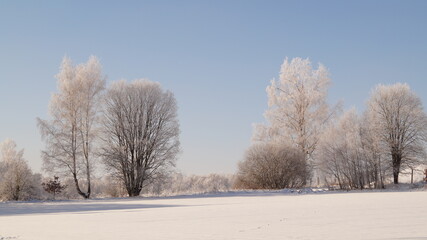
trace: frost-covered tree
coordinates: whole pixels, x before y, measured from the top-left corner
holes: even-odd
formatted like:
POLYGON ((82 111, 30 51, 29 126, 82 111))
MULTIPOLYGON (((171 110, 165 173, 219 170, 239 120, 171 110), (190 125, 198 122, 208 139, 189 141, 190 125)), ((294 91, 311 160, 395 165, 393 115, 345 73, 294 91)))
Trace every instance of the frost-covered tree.
POLYGON ((372 188, 384 188, 385 177, 389 170, 388 165, 386 164, 381 143, 366 113, 361 116, 358 115, 355 109, 351 109, 346 112, 326 129, 319 144, 318 155, 320 167, 324 175, 326 184, 337 183, 341 189, 353 189, 358 188, 362 189, 366 187, 372 188))
POLYGON ((425 146, 427 138, 427 117, 425 113, 420 99, 410 88, 407 84, 398 83, 393 85, 379 85, 374 89, 368 102, 368 115, 373 125, 373 129, 378 136, 384 147, 387 151, 388 155, 391 160, 391 164, 393 171, 393 180, 396 185, 399 181, 399 174, 408 164, 412 164, 422 159, 425 154, 425 146))
POLYGON ((259 143, 251 146, 246 153, 245 158, 239 165, 235 188, 252 189, 276 189, 301 187, 306 184, 306 180, 309 174, 304 158, 304 154, 296 148, 281 144, 267 143, 259 143))
MULTIPOLYGON (((334 180, 338 183, 340 188, 349 189, 371 187, 370 183, 374 183, 374 187, 378 187, 378 162, 374 146, 367 146, 367 141, 372 141, 371 136, 366 133, 364 125, 363 118, 359 117, 355 109, 351 109, 343 114, 334 125, 330 126, 325 132, 319 145, 319 157, 321 169, 326 173, 326 176, 332 176, 334 180)), ((375 142, 368 143, 375 145, 375 142)))
POLYGON ((367 169, 367 182, 372 183, 374 188, 384 188, 386 174, 390 171, 389 164, 387 164, 380 138, 375 132, 374 126, 370 119, 366 111, 359 120, 361 147, 364 160, 365 158, 367 169))
POLYGON ((33 174, 27 163, 23 157, 24 150, 17 150, 16 143, 12 140, 8 139, 0 144, 0 174, 1 172, 0 181, 0 197, 5 200, 25 200, 33 198, 38 198, 40 194, 40 189, 41 179, 39 175, 33 174))
POLYGON ((304 155, 303 161, 307 162, 308 166, 313 164, 313 156, 319 141, 320 135, 331 117, 332 113, 326 101, 330 80, 328 70, 320 63, 317 69, 313 68, 309 59, 295 58, 290 61, 286 58, 281 67, 280 76, 279 80, 272 80, 271 85, 267 87, 268 101, 269 108, 264 115, 269 124, 266 125, 260 124, 256 126, 254 136, 254 141, 269 142, 279 142, 293 146, 299 149, 304 155))
POLYGON ((44 120, 38 119, 38 125, 41 131, 42 137, 46 144, 46 148, 42 153, 45 169, 50 172, 61 173, 74 179, 74 184, 78 193, 86 199, 90 198, 91 190, 91 175, 93 171, 94 152, 94 144, 98 131, 99 116, 102 93, 105 86, 105 78, 102 73, 101 66, 97 58, 92 56, 86 63, 78 65, 73 65, 70 59, 65 57, 62 62, 59 74, 55 77, 58 79, 58 92, 53 95, 50 102, 50 112, 51 120, 44 120), (82 190, 82 180, 87 187, 87 190, 82 190))
POLYGON ((144 80, 139 80, 132 82, 120 81, 112 84, 107 93, 104 114, 104 129, 102 155, 109 170, 122 181, 127 191, 129 196, 138 196, 143 188, 156 178, 162 175, 161 173, 170 166, 174 165, 176 155, 179 151, 179 125, 177 117, 177 105, 174 95, 169 91, 163 91, 159 83, 144 80))

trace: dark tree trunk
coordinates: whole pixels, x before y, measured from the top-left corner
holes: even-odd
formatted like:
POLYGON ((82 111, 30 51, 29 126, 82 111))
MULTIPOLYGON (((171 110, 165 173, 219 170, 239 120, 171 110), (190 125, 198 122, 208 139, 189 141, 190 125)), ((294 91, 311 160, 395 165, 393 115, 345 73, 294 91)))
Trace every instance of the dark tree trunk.
POLYGON ((392 155, 393 169, 393 174, 394 184, 398 184, 400 182, 398 181, 399 177, 400 169, 401 165, 401 161, 402 157, 401 154, 397 153, 393 153, 392 155))
POLYGON ((140 195, 141 190, 136 188, 133 188, 129 191, 128 192, 129 197, 136 197, 140 195))
POLYGON ((90 195, 90 191, 89 193, 85 193, 81 191, 77 177, 78 176, 74 173, 73 175, 76 188, 77 191, 79 195, 83 197, 85 199, 89 199, 90 195))

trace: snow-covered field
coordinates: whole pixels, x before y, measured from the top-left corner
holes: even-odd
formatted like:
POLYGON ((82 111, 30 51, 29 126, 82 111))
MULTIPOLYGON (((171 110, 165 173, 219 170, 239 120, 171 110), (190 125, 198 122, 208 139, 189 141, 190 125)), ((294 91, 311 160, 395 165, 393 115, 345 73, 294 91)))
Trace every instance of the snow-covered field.
POLYGON ((216 195, 161 198, 150 198, 77 201, 64 201, 37 203, 0 203, 0 239, 39 240, 100 239, 104 240, 149 239, 276 239, 427 239, 427 191, 417 191, 415 192, 366 192, 332 193, 292 194, 281 192, 265 193, 261 192, 220 194, 216 195))

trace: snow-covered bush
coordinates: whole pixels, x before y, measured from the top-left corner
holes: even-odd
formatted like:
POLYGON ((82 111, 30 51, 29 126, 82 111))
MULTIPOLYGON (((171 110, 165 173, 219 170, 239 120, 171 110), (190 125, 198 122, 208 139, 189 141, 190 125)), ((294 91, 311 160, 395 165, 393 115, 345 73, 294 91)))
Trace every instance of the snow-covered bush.
POLYGON ((292 188, 303 187, 306 183, 309 174, 304 155, 298 149, 285 145, 273 144, 254 144, 247 152, 245 158, 239 165, 235 187, 235 188, 246 189, 273 189, 292 188))

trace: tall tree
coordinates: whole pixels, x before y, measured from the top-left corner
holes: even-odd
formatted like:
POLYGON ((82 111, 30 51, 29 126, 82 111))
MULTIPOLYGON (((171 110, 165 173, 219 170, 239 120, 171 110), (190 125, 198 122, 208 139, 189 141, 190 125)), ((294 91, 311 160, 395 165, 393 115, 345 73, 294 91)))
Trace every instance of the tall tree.
POLYGON ((424 156, 425 150, 425 145, 427 138, 427 117, 425 113, 420 99, 410 88, 407 84, 397 83, 393 85, 379 85, 374 89, 368 102, 368 112, 370 119, 374 126, 373 129, 380 139, 387 152, 390 157, 393 170, 393 179, 395 184, 399 184, 399 174, 408 164, 412 164, 424 156))
POLYGON ((59 74, 55 77, 58 79, 58 93, 53 94, 50 104, 50 114, 53 120, 44 120, 38 119, 38 124, 43 138, 46 144, 46 150, 42 152, 45 170, 52 171, 61 172, 73 178, 77 192, 86 199, 90 198, 91 190, 91 174, 93 170, 93 157, 94 159, 93 143, 97 137, 100 107, 103 89, 105 88, 105 78, 102 74, 101 65, 96 57, 91 56, 85 64, 73 65, 70 59, 65 57, 62 62, 59 74), (81 187, 81 178, 84 181, 87 187, 84 192, 81 187))
POLYGON ((281 67, 280 76, 280 80, 271 80, 271 85, 267 87, 268 101, 269 108, 264 114, 269 124, 256 126, 254 137, 254 141, 277 141, 297 147, 305 155, 304 160, 309 164, 313 165, 313 154, 316 149, 322 131, 331 117, 332 113, 326 101, 328 87, 330 83, 329 73, 323 65, 319 64, 317 69, 314 70, 309 59, 295 58, 290 61, 286 58, 281 67))
POLYGON ((130 196, 138 196, 143 188, 151 181, 162 175, 161 172, 169 166, 174 165, 175 157, 179 150, 179 126, 177 118, 177 105, 173 94, 168 91, 163 91, 158 83, 145 80, 139 80, 129 83, 122 81, 114 83, 109 89, 106 98, 106 103, 104 115, 105 120, 104 125, 104 138, 103 157, 107 166, 122 182, 130 196))

